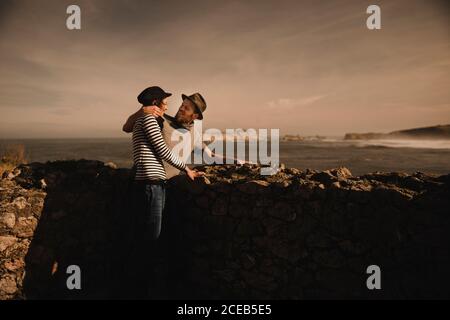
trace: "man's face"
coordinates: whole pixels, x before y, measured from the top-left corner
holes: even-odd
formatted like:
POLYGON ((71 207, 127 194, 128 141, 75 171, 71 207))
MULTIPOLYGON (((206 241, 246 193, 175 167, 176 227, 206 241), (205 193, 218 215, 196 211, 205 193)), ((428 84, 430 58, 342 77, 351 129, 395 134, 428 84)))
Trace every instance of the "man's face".
POLYGON ((180 123, 184 123, 188 124, 192 122, 194 120, 198 118, 198 114, 194 111, 196 110, 194 104, 188 99, 184 99, 183 102, 175 116, 176 120, 180 123))

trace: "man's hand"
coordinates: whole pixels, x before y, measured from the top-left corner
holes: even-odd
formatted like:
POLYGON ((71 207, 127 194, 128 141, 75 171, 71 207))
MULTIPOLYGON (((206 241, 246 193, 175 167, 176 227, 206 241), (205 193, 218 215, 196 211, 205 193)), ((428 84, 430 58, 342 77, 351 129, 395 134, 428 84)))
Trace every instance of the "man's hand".
POLYGON ((187 167, 186 168, 185 170, 188 176, 191 180, 194 180, 196 178, 204 175, 204 172, 192 171, 194 170, 192 170, 187 167))
POLYGON ((126 122, 123 126, 122 130, 127 133, 131 133, 133 130, 134 125, 137 119, 141 116, 142 116, 143 112, 142 108, 139 108, 139 110, 130 116, 129 117, 126 122))
POLYGON ((246 160, 236 159, 236 163, 239 165, 250 164, 250 162, 244 161, 246 160))
POLYGON ((142 110, 145 114, 149 114, 154 116, 155 117, 161 117, 163 116, 163 112, 161 110, 158 106, 153 105, 151 106, 144 106, 143 105, 142 110))

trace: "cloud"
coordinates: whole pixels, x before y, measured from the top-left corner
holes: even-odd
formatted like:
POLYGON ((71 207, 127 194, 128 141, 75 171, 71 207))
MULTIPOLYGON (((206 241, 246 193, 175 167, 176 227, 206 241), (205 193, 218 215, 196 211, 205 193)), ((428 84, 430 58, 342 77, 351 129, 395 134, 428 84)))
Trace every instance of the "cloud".
POLYGON ((443 114, 449 102, 448 14, 439 5, 419 0, 378 1, 382 11, 382 30, 373 33, 365 28, 365 5, 358 0, 313 1, 281 0, 274 7, 273 0, 219 1, 202 0, 186 1, 160 1, 78 0, 82 13, 82 30, 74 32, 66 30, 65 24, 67 1, 2 0, 0 6, 0 112, 3 121, 16 122, 15 126, 8 127, 9 135, 24 134, 18 129, 27 127, 30 134, 50 135, 55 133, 29 122, 36 118, 60 124, 61 134, 67 128, 67 134, 99 135, 99 124, 105 131, 121 136, 120 128, 127 116, 137 108, 136 96, 144 87, 157 84, 174 93, 168 110, 174 113, 179 105, 181 93, 200 92, 207 98, 208 109, 205 115, 205 127, 276 127, 295 131, 298 126, 309 126, 312 134, 320 133, 321 128, 336 132, 349 131, 357 124, 370 131, 392 130, 422 121, 427 124, 442 116, 441 122, 450 122, 450 115, 443 114), (266 110, 289 110, 284 114, 260 113, 262 107, 266 110), (407 106, 416 106, 413 120, 407 106), (379 107, 391 104, 395 112, 379 107), (389 116, 393 128, 386 128, 386 120, 389 116), (379 114, 376 118, 366 116, 375 112, 379 114))
POLYGON ((311 96, 308 96, 308 97, 292 99, 290 98, 281 98, 276 100, 270 101, 267 104, 268 107, 272 109, 283 109, 281 110, 292 109, 298 107, 308 106, 326 97, 326 95, 315 95, 311 96))
POLYGON ((6 84, 0 85, 0 92, 2 107, 6 108, 15 107, 25 108, 45 106, 46 107, 58 105, 61 99, 62 93, 44 88, 38 84, 30 85, 25 85, 15 83, 17 84, 6 84))

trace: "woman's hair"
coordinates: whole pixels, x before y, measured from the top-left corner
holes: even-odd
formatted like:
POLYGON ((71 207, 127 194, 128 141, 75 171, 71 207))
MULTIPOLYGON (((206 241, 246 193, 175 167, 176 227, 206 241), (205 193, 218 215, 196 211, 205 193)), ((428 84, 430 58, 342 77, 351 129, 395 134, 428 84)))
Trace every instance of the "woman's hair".
MULTIPOLYGON (((161 108, 162 100, 164 99, 155 99, 152 101, 152 105, 159 106, 157 107, 161 108)), ((164 126, 164 121, 162 117, 157 117, 156 120, 157 121, 160 128, 162 130, 164 126)))
POLYGON ((161 106, 163 99, 154 99, 152 103, 153 105, 157 105, 155 106, 161 107, 161 106))

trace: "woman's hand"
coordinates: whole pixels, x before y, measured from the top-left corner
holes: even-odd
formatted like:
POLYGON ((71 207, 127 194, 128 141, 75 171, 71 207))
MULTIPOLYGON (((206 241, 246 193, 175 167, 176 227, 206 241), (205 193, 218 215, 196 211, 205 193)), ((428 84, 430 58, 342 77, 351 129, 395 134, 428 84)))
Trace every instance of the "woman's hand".
POLYGON ((161 110, 158 106, 153 105, 151 106, 144 106, 143 105, 142 110, 145 114, 149 114, 154 116, 155 117, 161 117, 163 116, 163 112, 161 110))
POLYGON ((196 178, 204 175, 204 172, 192 171, 194 170, 192 170, 187 167, 186 168, 185 170, 188 176, 191 180, 194 180, 196 178))

